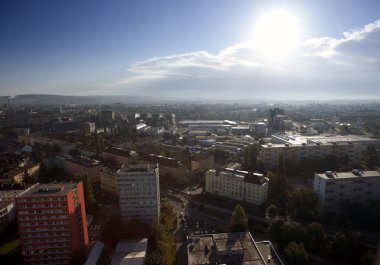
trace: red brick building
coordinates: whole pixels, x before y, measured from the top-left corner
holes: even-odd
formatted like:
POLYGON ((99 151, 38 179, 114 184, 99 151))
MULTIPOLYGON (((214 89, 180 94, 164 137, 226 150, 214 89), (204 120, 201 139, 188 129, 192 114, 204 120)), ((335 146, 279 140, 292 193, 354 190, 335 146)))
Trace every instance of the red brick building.
POLYGON ((24 264, 70 264, 70 260, 74 252, 83 252, 89 243, 88 236, 83 186, 82 182, 77 183, 40 184, 20 196, 16 198, 16 208, 21 244, 21 248, 24 264))

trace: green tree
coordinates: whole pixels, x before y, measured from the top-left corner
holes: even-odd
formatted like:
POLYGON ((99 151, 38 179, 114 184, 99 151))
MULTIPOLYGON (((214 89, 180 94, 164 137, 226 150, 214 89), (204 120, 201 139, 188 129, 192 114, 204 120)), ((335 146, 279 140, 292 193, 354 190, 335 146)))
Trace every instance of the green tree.
POLYGON ((309 252, 318 254, 322 254, 326 252, 326 235, 322 226, 318 223, 312 223, 306 227, 306 238, 305 242, 306 248, 309 252))
POLYGON ((295 242, 290 242, 287 247, 286 246, 285 252, 287 259, 288 263, 291 265, 306 265, 308 264, 309 256, 305 249, 303 244, 301 243, 299 244, 295 242))
POLYGON ((232 213, 230 220, 229 228, 230 232, 243 232, 248 231, 248 220, 246 216, 245 212, 242 206, 238 204, 239 205, 236 205, 232 213))
POLYGON ((288 213, 292 216, 304 220, 314 220, 317 218, 318 214, 317 208, 318 204, 318 197, 312 189, 308 188, 301 188, 293 190, 289 195, 288 198, 288 213))
POLYGON ((340 233, 336 233, 331 241, 329 246, 332 257, 340 264, 355 265, 359 265, 361 261, 361 257, 366 253, 366 249, 361 237, 360 233, 356 232, 350 232, 346 234, 340 233))
POLYGON ((277 219, 271 224, 269 232, 271 240, 275 243, 281 248, 286 248, 287 244, 293 241, 297 243, 302 243, 305 236, 305 232, 304 229, 300 223, 294 221, 290 221, 286 222, 282 219, 277 219))
POLYGON ((259 154, 260 149, 260 145, 258 144, 254 144, 247 146, 244 150, 242 163, 245 170, 250 171, 257 169, 257 158, 259 154))

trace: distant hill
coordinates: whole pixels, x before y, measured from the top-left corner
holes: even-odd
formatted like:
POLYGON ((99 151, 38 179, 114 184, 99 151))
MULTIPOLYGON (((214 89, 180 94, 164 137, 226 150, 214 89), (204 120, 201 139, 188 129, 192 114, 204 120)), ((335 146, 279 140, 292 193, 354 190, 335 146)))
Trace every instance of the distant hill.
POLYGON ((118 96, 77 96, 55 95, 33 94, 27 94, 25 95, 18 95, 13 97, 4 96, 0 96, 0 104, 8 103, 8 100, 11 106, 14 105, 67 105, 76 104, 80 105, 93 104, 104 104, 120 102, 125 103, 130 102, 134 102, 132 103, 151 101, 149 98, 140 97, 118 96))

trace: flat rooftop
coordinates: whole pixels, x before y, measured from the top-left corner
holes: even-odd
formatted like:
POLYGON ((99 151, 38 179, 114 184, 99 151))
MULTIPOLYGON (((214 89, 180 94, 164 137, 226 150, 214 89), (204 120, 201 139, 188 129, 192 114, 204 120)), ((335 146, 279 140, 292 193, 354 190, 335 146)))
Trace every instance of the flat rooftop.
POLYGON ((283 264, 281 263, 273 263, 272 260, 267 264, 267 256, 263 255, 255 242, 249 232, 240 232, 238 233, 227 233, 213 234, 194 236, 187 236, 187 244, 188 264, 191 265, 210 264, 249 265, 283 264))
POLYGON ((78 184, 78 182, 74 182, 70 183, 59 183, 39 184, 37 185, 20 196, 18 197, 43 197, 48 196, 46 197, 55 196, 61 196, 65 195, 70 191, 76 188, 78 184))
POLYGON ((275 138, 279 140, 285 141, 288 143, 298 145, 296 144, 309 143, 314 143, 318 142, 322 144, 330 143, 335 142, 344 142, 363 143, 377 141, 378 143, 379 139, 373 139, 365 136, 355 135, 339 135, 323 134, 321 135, 310 136, 294 135, 272 135, 272 138, 275 138))
POLYGON ((327 171, 323 173, 315 174, 318 176, 325 179, 340 179, 359 178, 363 178, 376 177, 380 177, 380 173, 379 171, 371 170, 373 171, 368 171, 352 170, 354 171, 346 172, 335 172, 327 171))
POLYGON ((268 182, 268 179, 263 176, 263 174, 245 171, 237 170, 230 168, 224 168, 226 169, 216 170, 212 169, 211 171, 213 171, 218 175, 222 175, 229 176, 233 178, 240 178, 245 182, 254 184, 258 185, 262 185, 268 182))
POLYGON ((126 165, 124 164, 118 171, 118 173, 138 172, 154 172, 157 167, 157 164, 144 164, 126 165))
POLYGON ((111 265, 143 265, 144 263, 147 247, 147 238, 139 238, 141 239, 121 240, 119 241, 115 250, 114 254, 112 258, 111 265))

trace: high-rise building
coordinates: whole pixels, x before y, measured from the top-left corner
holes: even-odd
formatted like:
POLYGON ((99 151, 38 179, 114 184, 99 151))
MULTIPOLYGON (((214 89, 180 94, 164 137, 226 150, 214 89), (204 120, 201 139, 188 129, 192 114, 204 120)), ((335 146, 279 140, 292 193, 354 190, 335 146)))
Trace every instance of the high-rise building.
POLYGON ((269 112, 268 125, 271 132, 275 132, 282 131, 283 127, 283 121, 285 118, 285 112, 283 109, 277 108, 272 108, 274 109, 269 109, 269 112))
POLYGON ((74 252, 82 252, 89 243, 86 218, 83 186, 82 181, 78 183, 62 183, 40 184, 16 198, 16 209, 20 236, 21 244, 21 248, 24 264, 70 264, 70 260, 74 252))
POLYGON ((118 182, 119 188, 119 205, 122 219, 124 223, 128 223, 132 218, 136 218, 145 223, 148 223, 157 217, 158 220, 160 213, 160 201, 159 178, 159 168, 158 164, 139 164, 137 165, 123 165, 117 173, 119 176, 118 182))

